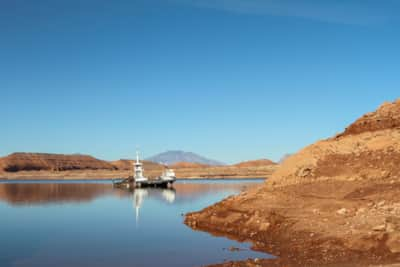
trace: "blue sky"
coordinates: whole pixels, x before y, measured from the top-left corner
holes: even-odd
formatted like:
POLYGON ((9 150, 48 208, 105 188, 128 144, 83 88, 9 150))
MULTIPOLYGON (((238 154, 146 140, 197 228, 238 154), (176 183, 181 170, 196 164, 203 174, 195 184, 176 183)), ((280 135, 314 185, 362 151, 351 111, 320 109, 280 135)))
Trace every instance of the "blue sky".
POLYGON ((144 1, 62 0, 0 1, 0 109, 1 115, 0 156, 19 151, 90 154, 103 159, 131 158, 137 145, 146 156, 171 149, 187 150, 230 163, 248 159, 267 158, 278 160, 284 153, 291 153, 317 140, 334 135, 364 113, 374 110, 384 101, 391 101, 399 97, 400 70, 400 2, 392 0, 301 1, 219 0, 148 0, 144 1))

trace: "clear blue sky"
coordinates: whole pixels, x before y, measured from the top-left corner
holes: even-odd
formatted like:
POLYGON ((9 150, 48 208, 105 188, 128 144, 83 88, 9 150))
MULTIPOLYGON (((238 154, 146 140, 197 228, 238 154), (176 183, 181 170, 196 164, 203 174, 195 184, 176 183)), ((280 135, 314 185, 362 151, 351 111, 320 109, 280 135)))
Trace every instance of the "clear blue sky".
POLYGON ((400 2, 395 0, 338 0, 334 1, 306 0, 231 0, 146 0, 140 1, 68 0, 0 1, 0 156, 17 151, 90 154, 103 159, 114 159, 132 157, 136 146, 140 147, 146 157, 170 149, 188 150, 229 163, 248 159, 267 158, 278 160, 283 154, 293 152, 317 140, 334 135, 362 114, 373 110, 384 101, 400 98, 400 2))

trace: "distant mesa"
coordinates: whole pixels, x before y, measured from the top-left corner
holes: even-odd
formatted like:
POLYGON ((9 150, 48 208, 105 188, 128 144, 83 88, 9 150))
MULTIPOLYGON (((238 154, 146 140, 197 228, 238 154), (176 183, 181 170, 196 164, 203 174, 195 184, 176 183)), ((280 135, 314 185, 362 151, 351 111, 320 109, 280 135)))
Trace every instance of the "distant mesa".
MULTIPOLYGON (((0 159, 0 179, 77 179, 109 179, 114 178, 127 177, 132 174, 134 159, 122 159, 114 161, 105 161, 86 155, 75 154, 71 155, 59 154, 31 153, 14 153, 0 159)), ((184 152, 182 153, 171 153, 185 156, 183 157, 174 157, 177 162, 170 164, 166 164, 169 162, 174 162, 162 156, 157 160, 163 164, 147 160, 142 161, 147 177, 154 178, 159 176, 165 168, 164 163, 176 170, 176 176, 179 178, 243 178, 268 177, 276 170, 275 165, 272 161, 266 160, 251 161, 238 166, 232 165, 215 165, 222 163, 204 158, 193 153, 184 152), (183 158, 194 162, 178 161, 183 158), (205 162, 207 163, 199 163, 195 161, 205 162)))
MULTIPOLYGON (((75 154, 68 155, 64 154, 34 153, 29 153, 17 152, 9 155, 0 159, 0 171, 8 172, 33 171, 45 171, 52 172, 82 170, 131 171, 134 159, 122 159, 114 161, 107 161, 98 159, 89 155, 75 154)), ((168 151, 146 159, 143 161, 144 167, 147 171, 161 171, 166 164, 175 169, 209 169, 215 167, 223 168, 221 167, 252 168, 262 166, 268 166, 277 165, 273 161, 266 159, 255 160, 243 162, 233 165, 227 165, 221 162, 203 157, 191 152, 177 151, 168 151)))
POLYGON ((191 152, 188 152, 176 150, 170 150, 172 151, 167 151, 148 158, 146 160, 150 161, 163 164, 171 165, 182 162, 191 163, 196 163, 215 166, 216 165, 225 165, 225 164, 216 160, 210 159, 207 158, 191 152))
MULTIPOLYGON (((27 153, 17 152, 19 153, 14 153, 0 159, 0 170, 6 172, 33 171, 48 171, 52 172, 80 170, 105 170, 109 171, 120 170, 132 170, 132 166, 133 160, 125 159, 110 162, 108 161, 98 159, 88 155, 74 154, 69 155, 61 154, 35 153, 27 153)), ((161 171, 164 167, 160 164, 149 161, 143 161, 146 170, 156 170, 161 171)))
POLYGON ((274 165, 278 164, 268 159, 260 159, 258 160, 254 160, 242 162, 234 165, 232 166, 239 167, 254 167, 265 166, 274 165))
POLYGON ((115 170, 117 168, 107 161, 100 160, 88 155, 73 154, 73 155, 56 154, 38 153, 14 153, 0 159, 0 165, 4 171, 8 172, 29 171, 37 171, 41 170, 52 171, 81 170, 85 169, 90 170, 115 170))

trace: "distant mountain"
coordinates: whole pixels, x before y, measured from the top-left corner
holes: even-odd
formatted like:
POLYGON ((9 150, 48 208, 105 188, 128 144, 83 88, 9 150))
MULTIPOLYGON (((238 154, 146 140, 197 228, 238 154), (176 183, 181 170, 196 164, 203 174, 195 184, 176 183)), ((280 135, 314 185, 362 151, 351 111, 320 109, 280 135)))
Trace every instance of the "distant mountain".
POLYGON ((152 161, 158 163, 168 164, 169 165, 181 162, 196 163, 208 165, 226 165, 223 163, 215 160, 209 159, 191 152, 179 151, 166 151, 166 152, 158 154, 154 156, 148 158, 145 160, 152 161))

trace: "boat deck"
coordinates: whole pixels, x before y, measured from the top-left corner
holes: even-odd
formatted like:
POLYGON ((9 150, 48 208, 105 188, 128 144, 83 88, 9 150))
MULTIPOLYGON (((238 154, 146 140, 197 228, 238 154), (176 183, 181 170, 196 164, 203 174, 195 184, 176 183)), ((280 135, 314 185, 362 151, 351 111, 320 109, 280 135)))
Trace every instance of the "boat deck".
POLYGON ((151 187, 160 187, 167 188, 171 187, 174 181, 167 181, 159 179, 150 179, 146 181, 140 182, 134 182, 136 181, 132 178, 128 178, 121 181, 113 183, 114 186, 117 187, 128 187, 126 188, 132 187, 136 188, 151 187))

